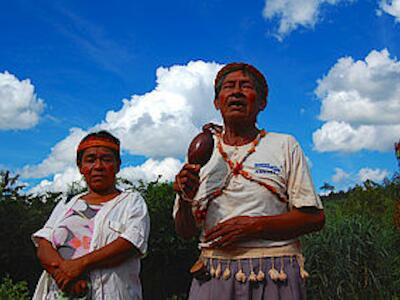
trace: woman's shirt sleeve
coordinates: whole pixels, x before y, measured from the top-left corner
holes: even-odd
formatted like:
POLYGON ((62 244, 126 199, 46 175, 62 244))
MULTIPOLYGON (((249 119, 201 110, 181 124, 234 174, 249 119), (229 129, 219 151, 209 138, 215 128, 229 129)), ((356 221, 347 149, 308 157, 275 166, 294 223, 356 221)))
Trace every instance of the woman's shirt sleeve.
POLYGON ((57 204, 53 210, 50 216, 44 226, 40 229, 31 235, 32 240, 36 247, 38 246, 38 238, 43 238, 51 242, 51 235, 55 225, 57 221, 60 217, 65 211, 65 204, 66 198, 62 198, 57 204))
POLYGON ((135 192, 134 197, 136 197, 135 201, 132 201, 132 207, 128 211, 127 220, 125 225, 125 229, 120 236, 133 244, 140 252, 143 255, 147 250, 149 233, 150 229, 150 220, 146 203, 141 195, 135 192))

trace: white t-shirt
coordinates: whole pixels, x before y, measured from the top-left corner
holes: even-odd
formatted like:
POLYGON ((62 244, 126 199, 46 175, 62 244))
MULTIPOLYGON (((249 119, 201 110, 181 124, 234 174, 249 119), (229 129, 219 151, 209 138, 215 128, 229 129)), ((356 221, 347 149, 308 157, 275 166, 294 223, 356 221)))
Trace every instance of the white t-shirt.
MULTIPOLYGON (((300 208, 306 206, 310 206, 322 209, 322 204, 314 188, 305 157, 299 144, 291 135, 269 133, 261 139, 255 151, 244 161, 243 170, 249 173, 251 177, 274 187, 288 202, 282 202, 276 195, 257 183, 250 181, 239 174, 232 177, 222 195, 212 200, 209 206, 204 224, 199 241, 203 241, 204 230, 210 229, 218 223, 237 216, 271 216, 286 213, 292 207, 300 208)), ((213 154, 210 160, 200 171, 200 186, 194 200, 200 199, 221 187, 229 171, 229 167, 215 146, 213 154)), ((251 147, 252 143, 241 146, 230 146, 222 143, 223 148, 232 162, 240 161, 251 147)), ((260 239, 255 239, 237 244, 241 247, 268 247, 285 245, 296 240, 275 241, 260 239)), ((179 201, 175 201, 174 215, 179 207, 179 201)))

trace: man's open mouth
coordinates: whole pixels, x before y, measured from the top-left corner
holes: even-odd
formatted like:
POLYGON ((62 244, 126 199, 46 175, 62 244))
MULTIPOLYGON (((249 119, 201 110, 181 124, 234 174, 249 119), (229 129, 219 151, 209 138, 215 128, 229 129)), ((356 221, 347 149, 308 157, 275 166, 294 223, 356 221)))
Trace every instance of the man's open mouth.
POLYGON ((228 107, 239 107, 237 108, 245 107, 246 105, 246 101, 241 99, 236 99, 234 100, 230 100, 228 103, 228 107))

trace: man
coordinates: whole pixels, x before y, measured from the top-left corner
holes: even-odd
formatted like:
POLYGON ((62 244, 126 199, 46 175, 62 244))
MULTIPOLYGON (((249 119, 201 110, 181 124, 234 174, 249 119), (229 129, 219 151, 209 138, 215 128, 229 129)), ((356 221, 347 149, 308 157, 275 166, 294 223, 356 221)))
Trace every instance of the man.
POLYGON ((220 70, 215 79, 215 108, 221 112, 224 124, 223 132, 215 135, 215 145, 211 159, 201 170, 199 165, 185 164, 176 177, 174 187, 178 194, 174 209, 175 222, 177 233, 184 238, 190 238, 200 233, 201 248, 200 265, 204 264, 212 279, 193 279, 189 299, 305 299, 304 280, 308 275, 304 268, 304 262, 298 239, 301 235, 320 230, 324 224, 324 215, 321 202, 314 189, 304 155, 297 141, 289 135, 273 133, 257 128, 256 124, 257 116, 267 105, 268 86, 264 77, 257 69, 250 65, 242 63, 233 63, 227 65, 220 70))

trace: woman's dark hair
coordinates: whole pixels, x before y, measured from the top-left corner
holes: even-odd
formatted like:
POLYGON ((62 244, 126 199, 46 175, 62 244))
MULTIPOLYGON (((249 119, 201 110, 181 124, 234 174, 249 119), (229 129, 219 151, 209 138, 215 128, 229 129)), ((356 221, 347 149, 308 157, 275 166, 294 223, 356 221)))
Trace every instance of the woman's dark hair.
MULTIPOLYGON (((119 139, 112 135, 112 134, 105 130, 101 130, 101 131, 90 133, 83 138, 80 143, 81 143, 89 139, 95 138, 106 139, 115 144, 119 146, 121 144, 120 143, 119 139)), ((83 154, 85 150, 82 150, 77 152, 76 162, 78 166, 80 166, 82 161, 83 154)), ((113 152, 118 163, 121 164, 120 154, 119 152, 112 149, 109 149, 113 152)))

